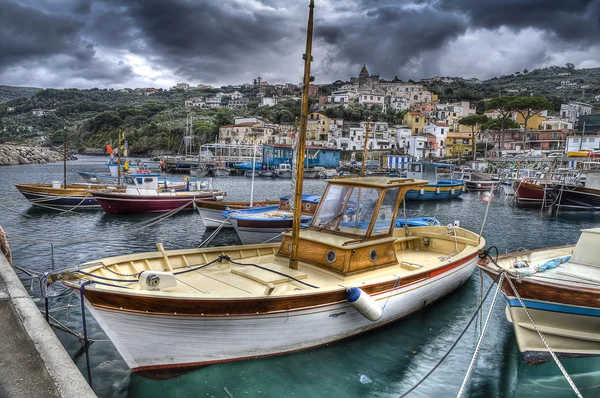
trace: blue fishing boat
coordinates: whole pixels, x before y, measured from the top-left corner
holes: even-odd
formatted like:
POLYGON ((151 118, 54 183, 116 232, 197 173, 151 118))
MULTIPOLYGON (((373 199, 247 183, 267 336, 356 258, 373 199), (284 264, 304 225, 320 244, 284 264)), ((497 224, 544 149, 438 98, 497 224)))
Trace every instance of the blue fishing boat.
MULTIPOLYGON (((292 228, 293 222, 293 212, 289 205, 289 196, 280 197, 280 204, 273 206, 268 206, 243 210, 225 211, 221 213, 224 218, 228 220, 236 231, 243 244, 249 244, 282 241, 281 233, 292 228)), ((309 223, 320 201, 321 197, 317 195, 312 195, 304 194, 302 197, 302 208, 301 223, 309 223)))
POLYGON ((408 164, 407 178, 427 180, 428 184, 422 186, 417 189, 410 189, 404 197, 408 200, 436 200, 457 198, 462 194, 464 182, 462 180, 446 179, 442 179, 438 178, 438 168, 452 168, 454 165, 441 163, 425 162, 412 162, 408 164))

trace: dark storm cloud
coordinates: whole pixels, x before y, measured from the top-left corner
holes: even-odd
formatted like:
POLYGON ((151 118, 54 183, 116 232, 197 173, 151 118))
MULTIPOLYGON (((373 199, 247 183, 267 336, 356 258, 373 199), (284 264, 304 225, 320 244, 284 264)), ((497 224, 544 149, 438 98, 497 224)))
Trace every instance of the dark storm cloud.
POLYGON ((329 50, 327 60, 316 70, 329 74, 345 63, 352 66, 352 75, 356 75, 357 67, 364 63, 370 64, 371 72, 380 73, 384 76, 392 76, 401 74, 403 66, 412 59, 419 56, 422 52, 441 47, 450 40, 465 32, 467 25, 466 18, 458 13, 444 13, 429 5, 422 5, 414 7, 406 5, 380 5, 376 8, 357 10, 353 13, 348 13, 346 18, 331 22, 326 26, 316 28, 315 33, 317 38, 322 40, 329 50))
POLYGON ((69 80, 91 84, 99 82, 110 83, 124 81, 133 74, 130 67, 97 58, 96 47, 85 37, 85 15, 91 13, 91 1, 85 0, 62 2, 49 1, 25 2, 4 1, 0 1, 0 84, 64 85, 69 80), (36 75, 42 75, 44 80, 36 81, 36 75), (26 79, 30 79, 31 83, 26 83, 26 79))
POLYGON ((74 47, 78 47, 79 37, 79 31, 81 27, 81 23, 71 18, 58 15, 52 15, 20 4, 3 1, 0 7, 0 69, 33 58, 37 58, 67 51, 74 47))
POLYGON ((505 0, 501 1, 489 0, 441 0, 440 5, 445 11, 462 12, 469 16, 469 21, 472 26, 494 29, 503 26, 519 29, 531 27, 537 28, 553 34, 559 39, 571 42, 583 42, 580 44, 587 44, 598 41, 600 37, 600 17, 599 2, 594 0, 505 0))
POLYGON ((234 78, 235 74, 243 72, 248 64, 252 64, 252 58, 260 59, 269 53, 284 53, 286 49, 286 39, 293 33, 289 29, 289 15, 276 9, 265 8, 256 10, 229 2, 215 1, 192 2, 179 0, 167 2, 159 0, 136 0, 128 2, 124 14, 132 20, 146 42, 147 50, 155 55, 162 64, 174 69, 181 78, 207 80, 225 72, 234 78))
MULTIPOLYGON (((168 85, 176 81, 195 83, 223 84, 245 82, 261 74, 271 82, 300 81, 302 66, 300 56, 304 51, 308 1, 276 0, 95 0, 0 0, 0 84, 12 84, 11 80, 33 85, 79 84, 83 86, 168 85)), ((600 32, 600 13, 596 0, 317 0, 315 11, 314 73, 319 83, 355 76, 363 63, 383 77, 418 78, 436 74, 469 73, 469 64, 477 77, 489 77, 522 69, 542 66, 568 58, 576 50, 580 61, 592 62, 599 54, 587 55, 597 49, 600 32), (500 61, 486 62, 486 58, 500 61)))

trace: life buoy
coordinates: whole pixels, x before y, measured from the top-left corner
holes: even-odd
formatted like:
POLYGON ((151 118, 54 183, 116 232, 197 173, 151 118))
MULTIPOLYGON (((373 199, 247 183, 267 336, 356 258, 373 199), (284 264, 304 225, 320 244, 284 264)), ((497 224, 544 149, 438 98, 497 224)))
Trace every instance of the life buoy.
POLYGON ((526 178, 522 181, 526 183, 531 183, 533 182, 531 178, 526 178))

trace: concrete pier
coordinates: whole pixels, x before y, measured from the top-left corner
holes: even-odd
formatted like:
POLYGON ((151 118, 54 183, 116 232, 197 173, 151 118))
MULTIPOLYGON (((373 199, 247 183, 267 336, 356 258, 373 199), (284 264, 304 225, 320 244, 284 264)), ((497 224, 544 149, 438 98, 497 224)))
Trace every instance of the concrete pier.
POLYGON ((4 255, 0 253, 0 397, 15 398, 46 397, 79 398, 96 397, 84 378, 58 339, 33 301, 4 255))

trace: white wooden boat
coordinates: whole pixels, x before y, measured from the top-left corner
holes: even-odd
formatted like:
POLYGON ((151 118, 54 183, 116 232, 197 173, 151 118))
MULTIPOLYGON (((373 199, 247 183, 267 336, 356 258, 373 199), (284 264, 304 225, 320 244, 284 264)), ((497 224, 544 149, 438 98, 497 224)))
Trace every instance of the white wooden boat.
MULTIPOLYGON (((491 261, 479 263, 480 268, 494 279, 502 271, 508 271, 507 277, 511 280, 537 327, 543 334, 548 344, 559 358, 571 358, 600 356, 600 255, 600 228, 583 230, 577 245, 554 247, 530 251, 510 253, 499 257, 497 268, 491 261)), ((552 360, 550 353, 542 341, 509 283, 505 280, 501 288, 507 299, 506 317, 513 325, 517 342, 524 362, 534 364, 552 360)))
POLYGON ((207 229, 215 229, 220 227, 227 228, 232 228, 231 223, 222 214, 224 211, 257 208, 261 208, 272 205, 277 205, 280 201, 269 200, 254 202, 250 206, 250 202, 232 202, 208 200, 198 200, 194 202, 197 209, 206 228, 207 229))
POLYGON ((208 364, 287 353, 319 346, 359 334, 402 318, 442 298, 468 280, 475 267, 478 252, 485 242, 474 233, 457 227, 451 230, 442 226, 393 228, 399 205, 408 189, 427 183, 419 179, 363 178, 331 180, 308 229, 300 231, 298 269, 288 268, 291 246, 291 233, 284 233, 282 243, 166 251, 133 254, 97 260, 50 276, 50 282, 61 280, 66 286, 78 291, 86 283, 84 290, 86 306, 103 328, 132 370, 147 375, 166 370, 178 371, 208 364), (348 220, 345 210, 351 202, 360 200, 361 211, 348 220), (365 308, 352 301, 353 287, 360 287, 359 295, 370 304, 365 308))

